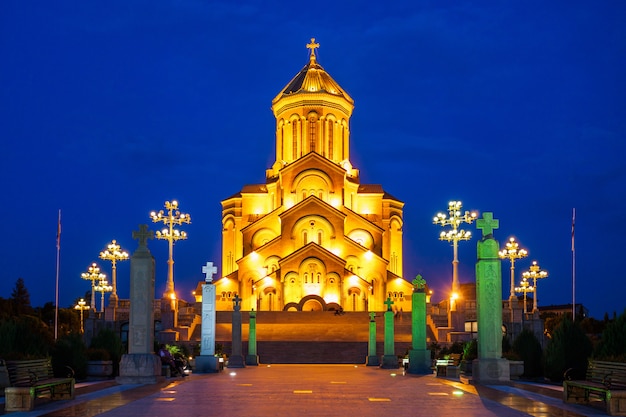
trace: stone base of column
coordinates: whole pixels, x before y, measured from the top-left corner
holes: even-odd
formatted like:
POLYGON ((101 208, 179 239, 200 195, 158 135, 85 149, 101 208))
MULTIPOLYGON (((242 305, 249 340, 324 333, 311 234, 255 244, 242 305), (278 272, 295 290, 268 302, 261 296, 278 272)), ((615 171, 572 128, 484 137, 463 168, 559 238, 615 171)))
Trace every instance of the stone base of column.
POLYGON ((124 354, 121 359, 119 369, 120 376, 116 377, 116 382, 120 384, 153 384, 165 380, 161 373, 161 360, 156 354, 124 354))
POLYGON ((366 366, 380 366, 380 362, 379 357, 374 355, 374 356, 371 355, 366 357, 366 366))
POLYGON ((228 364, 227 367, 230 368, 243 368, 245 367, 245 363, 244 359, 242 355, 231 355, 228 360, 228 364))
POLYGON ((424 349, 410 349, 409 352, 409 364, 407 372, 411 374, 432 374, 433 372, 432 367, 431 354, 430 350, 424 349))
POLYGON ((193 369, 193 373, 215 373, 220 372, 223 368, 223 362, 220 362, 220 359, 224 359, 213 355, 200 355, 195 358, 195 365, 193 369))
POLYGON ((510 369, 509 360, 501 358, 499 359, 475 359, 472 363, 472 379, 475 383, 482 384, 495 384, 509 382, 510 380, 510 369))
POLYGON ((399 367, 398 357, 395 355, 383 355, 381 359, 381 363, 380 367, 384 369, 398 369, 399 367))
POLYGON ((246 355, 245 361, 245 365, 250 366, 258 366, 259 364, 259 359, 258 355, 246 355))

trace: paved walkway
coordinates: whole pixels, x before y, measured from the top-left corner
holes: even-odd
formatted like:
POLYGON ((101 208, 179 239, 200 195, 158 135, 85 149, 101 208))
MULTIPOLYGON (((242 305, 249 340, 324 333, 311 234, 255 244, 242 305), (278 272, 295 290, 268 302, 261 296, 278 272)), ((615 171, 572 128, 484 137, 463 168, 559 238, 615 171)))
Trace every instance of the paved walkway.
POLYGON ((227 369, 219 374, 192 375, 185 379, 173 378, 156 385, 117 385, 111 381, 81 387, 75 400, 54 402, 38 405, 34 412, 9 414, 13 417, 67 417, 71 416, 133 417, 146 416, 177 417, 214 416, 351 416, 442 416, 492 416, 503 417, 524 416, 569 417, 606 415, 600 409, 581 405, 564 404, 561 399, 562 392, 559 388, 536 384, 513 383, 505 386, 474 386, 430 375, 426 376, 404 375, 401 369, 395 371, 363 366, 345 365, 263 365, 238 369, 227 369))

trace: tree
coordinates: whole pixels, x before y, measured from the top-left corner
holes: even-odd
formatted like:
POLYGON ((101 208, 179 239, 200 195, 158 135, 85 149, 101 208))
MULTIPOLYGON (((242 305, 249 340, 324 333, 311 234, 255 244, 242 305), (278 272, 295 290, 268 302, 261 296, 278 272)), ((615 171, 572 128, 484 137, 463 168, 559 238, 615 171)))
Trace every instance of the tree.
POLYGON ((570 318, 565 316, 559 325, 554 330, 545 352, 544 361, 545 376, 551 380, 556 381, 562 381, 565 371, 571 369, 574 371, 570 374, 574 378, 584 378, 589 358, 592 352, 592 345, 590 340, 580 327, 578 323, 573 323, 570 318))
POLYGON ((31 306, 30 297, 29 293, 26 287, 22 278, 18 278, 17 280, 10 299, 12 304, 13 314, 16 315, 32 314, 33 310, 31 306))
POLYGON ((621 315, 606 325, 601 337, 601 339, 595 351, 594 357, 598 359, 626 362, 626 308, 621 315))

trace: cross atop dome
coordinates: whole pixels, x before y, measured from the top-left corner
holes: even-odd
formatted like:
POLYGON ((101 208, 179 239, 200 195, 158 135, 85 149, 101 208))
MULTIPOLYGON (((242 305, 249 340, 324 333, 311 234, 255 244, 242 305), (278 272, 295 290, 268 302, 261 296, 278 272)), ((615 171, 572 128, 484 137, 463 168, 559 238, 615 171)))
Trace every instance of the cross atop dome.
POLYGON ((310 59, 311 61, 315 61, 316 58, 315 53, 315 49, 319 48, 320 46, 320 44, 315 42, 315 38, 311 38, 311 43, 307 44, 306 47, 311 50, 310 59))

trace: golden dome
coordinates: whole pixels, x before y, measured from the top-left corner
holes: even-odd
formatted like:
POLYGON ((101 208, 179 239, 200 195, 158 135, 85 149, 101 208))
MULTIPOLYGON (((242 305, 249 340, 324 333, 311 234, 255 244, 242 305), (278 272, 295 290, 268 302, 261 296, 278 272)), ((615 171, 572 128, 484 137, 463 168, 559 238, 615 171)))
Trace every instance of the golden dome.
POLYGON ((316 60, 315 49, 320 45, 315 42, 315 38, 311 38, 311 44, 307 44, 307 48, 311 49, 310 60, 302 69, 273 100, 271 104, 274 104, 282 98, 286 97, 290 97, 296 94, 315 94, 324 93, 343 98, 353 105, 354 101, 323 68, 316 60))

